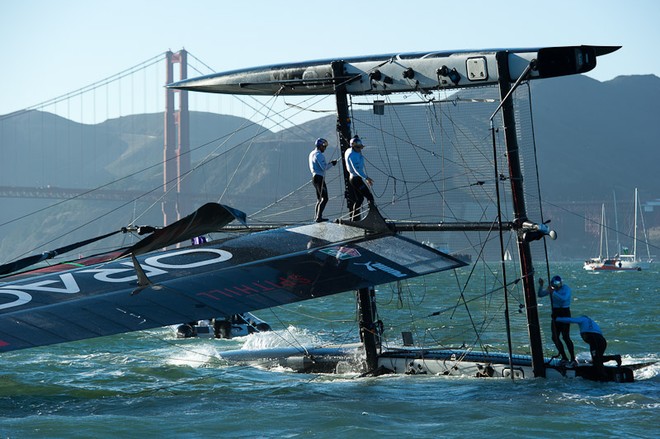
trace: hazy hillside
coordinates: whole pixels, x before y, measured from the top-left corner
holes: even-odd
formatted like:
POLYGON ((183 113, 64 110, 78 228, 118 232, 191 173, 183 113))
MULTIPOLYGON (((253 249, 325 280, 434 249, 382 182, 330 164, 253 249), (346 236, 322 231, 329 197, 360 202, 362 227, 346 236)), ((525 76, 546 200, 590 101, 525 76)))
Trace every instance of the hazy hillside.
POLYGON ((657 171, 660 155, 660 125, 657 120, 660 113, 660 78, 653 76, 628 76, 601 83, 585 76, 575 76, 532 82, 533 101, 537 143, 539 154, 543 189, 546 199, 556 201, 577 201, 610 199, 612 190, 629 193, 635 187, 639 187, 643 199, 660 198, 660 175, 657 171))
MULTIPOLYGON (((573 203, 576 211, 585 203, 611 202, 612 190, 621 198, 631 198, 633 189, 638 186, 642 200, 660 199, 659 147, 660 78, 653 76, 628 76, 601 83, 584 75, 532 82, 533 109, 542 188, 545 201, 551 205, 573 203)), ((91 188, 107 185, 110 190, 162 191, 163 113, 127 116, 94 126, 79 124, 51 114, 33 111, 0 120, 0 186, 91 188)), ((308 181, 306 162, 313 138, 320 136, 335 139, 335 116, 328 116, 278 133, 266 132, 253 141, 254 134, 265 130, 238 117, 191 112, 190 158, 194 167, 203 161, 209 163, 184 181, 187 191, 214 201, 222 195, 222 202, 235 205, 250 213, 263 207, 264 201, 285 198, 292 188, 303 187, 308 181)), ((21 224, 12 220, 56 202, 2 199, 0 253, 11 254, 19 242, 27 248, 33 243, 43 243, 42 236, 63 234, 72 222, 80 223, 107 210, 108 206, 89 204, 79 210, 32 216, 21 224)), ((585 238, 584 219, 578 216, 573 218, 552 207, 548 211, 566 239, 554 247, 563 256, 586 257, 593 251, 590 240, 585 238)), ((107 216, 90 229, 80 232, 84 238, 134 221, 124 213, 107 216)), ((136 215, 143 209, 151 209, 149 220, 158 223, 161 209, 151 201, 139 200, 132 207, 136 215)), ((289 220, 303 219, 309 216, 308 208, 304 213, 292 209, 289 220)), ((650 215, 648 225, 660 226, 660 217, 650 215)), ((293 197, 291 206, 309 201, 293 197)), ((312 191, 297 196, 312 198, 312 191)))

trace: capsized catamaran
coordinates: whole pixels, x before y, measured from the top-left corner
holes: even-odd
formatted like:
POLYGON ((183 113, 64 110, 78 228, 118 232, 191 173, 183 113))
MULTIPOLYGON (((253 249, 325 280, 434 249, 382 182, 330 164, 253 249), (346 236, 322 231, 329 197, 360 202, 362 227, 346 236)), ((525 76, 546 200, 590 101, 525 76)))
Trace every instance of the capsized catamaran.
MULTIPOLYGON (((522 285, 528 330, 530 355, 514 355, 509 335, 509 353, 476 352, 472 349, 382 348, 382 330, 378 328, 374 288, 365 287, 357 291, 360 314, 360 336, 366 357, 365 369, 369 374, 383 371, 404 373, 467 374, 475 376, 577 376, 618 381, 630 381, 634 378, 630 368, 607 368, 606 372, 596 373, 588 363, 569 370, 557 362, 544 357, 539 326, 530 243, 546 236, 556 239, 556 234, 540 216, 530 221, 525 199, 524 173, 519 145, 513 95, 520 84, 532 80, 588 72, 596 66, 596 57, 616 51, 619 47, 574 46, 526 49, 412 53, 325 60, 251 68, 181 80, 168 86, 180 90, 215 93, 255 95, 312 95, 335 94, 337 109, 337 135, 342 157, 349 146, 349 139, 359 129, 351 99, 362 96, 388 96, 399 93, 414 93, 433 105, 442 101, 428 96, 438 91, 448 94, 451 90, 466 90, 490 86, 496 87, 498 96, 490 102, 500 102, 489 119, 493 153, 489 165, 494 172, 495 181, 474 180, 465 186, 489 186, 491 199, 497 199, 497 213, 494 220, 427 223, 396 221, 394 202, 387 206, 387 216, 399 231, 482 232, 498 230, 501 249, 498 259, 503 262, 508 251, 504 249, 503 234, 508 232, 516 235, 521 274, 514 282, 522 285), (502 188, 512 199, 513 218, 504 222, 498 180, 510 186, 502 188), (503 147, 497 145, 500 129, 495 128, 495 115, 502 119, 503 147), (506 157, 507 176, 498 170, 499 157, 506 157)), ((345 358, 344 350, 330 351, 325 347, 317 348, 305 347, 281 349, 268 352, 225 352, 224 358, 248 361, 273 358, 288 366, 299 364, 301 370, 327 370, 336 366, 339 358, 345 358)), ((467 92, 464 97, 446 98, 454 105, 461 101, 486 102, 480 94, 467 92)), ((508 313, 506 268, 503 263, 500 280, 504 293, 508 326, 508 313)), ((372 102, 374 114, 383 115, 385 103, 381 100, 372 102)), ((353 195, 344 170, 346 200, 350 207, 353 195)), ((452 167, 459 161, 469 162, 462 150, 451 159, 452 167)), ((381 122, 365 123, 360 127, 361 133, 381 122)), ((399 133, 389 132, 394 143, 402 143, 399 133)), ((445 161, 441 171, 431 172, 422 164, 425 173, 436 175, 445 172, 445 161)), ((388 158, 382 168, 393 169, 392 159, 388 158)), ((396 171, 390 171, 393 182, 406 180, 395 176, 396 171)), ((426 113, 449 111, 435 107, 426 113)), ((407 142, 414 147, 419 147, 416 138, 407 142)), ((449 204, 443 194, 439 203, 449 204)), ((487 150, 481 150, 482 158, 487 155, 487 150)), ((404 132, 410 128, 402 122, 404 132)), ((450 120, 459 129, 465 128, 450 120)), ((396 189, 391 196, 396 199, 396 189)))
MULTIPOLYGON (((535 292, 531 242, 557 236, 550 230, 539 209, 533 210, 525 203, 524 174, 534 166, 524 167, 513 101, 517 87, 529 80, 588 72, 596 66, 596 57, 615 51, 617 47, 576 46, 527 49, 418 53, 352 58, 260 67, 184 80, 168 86, 182 90, 255 95, 305 95, 334 94, 337 106, 337 129, 342 155, 355 129, 363 136, 378 125, 364 122, 349 101, 354 97, 412 93, 424 98, 420 106, 432 120, 448 122, 453 128, 436 134, 433 130, 421 129, 444 148, 447 131, 466 137, 446 144, 455 148, 445 153, 434 150, 415 135, 404 140, 396 130, 378 138, 424 152, 418 164, 440 201, 432 203, 423 183, 396 174, 407 166, 391 166, 396 157, 380 157, 395 183, 388 189, 393 202, 371 209, 362 220, 296 225, 211 241, 203 245, 161 250, 203 234, 224 230, 235 219, 244 222, 246 214, 214 202, 170 226, 143 231, 151 235, 130 247, 92 257, 25 272, 27 265, 52 257, 51 252, 0 267, 0 352, 53 344, 254 311, 356 290, 360 311, 360 362, 364 372, 459 374, 489 377, 575 376, 616 381, 633 381, 631 367, 606 367, 606 377, 596 375, 589 363, 570 369, 544 356, 535 292), (485 306, 497 302, 496 312, 505 315, 508 352, 490 352, 482 331, 474 342, 477 347, 416 347, 411 339, 401 347, 384 347, 376 303, 376 287, 447 271, 456 273, 467 263, 403 235, 425 232, 477 235, 478 260, 495 279, 490 290, 468 300, 471 288, 467 284, 461 288, 461 307, 469 308, 479 297, 485 306), (521 322, 508 313, 508 301, 517 296, 529 338, 522 344, 523 354, 514 353, 509 325, 521 322), (452 108, 460 102, 472 102, 488 115, 460 124, 452 117, 452 108), (504 261, 506 233, 514 238, 520 273, 508 281, 504 261), (434 92, 477 90, 462 96, 440 99, 428 98, 434 92), (494 242, 501 266, 488 264, 486 258, 494 242), (475 138, 467 134, 467 127, 477 124, 481 130, 475 138), (437 214, 451 209, 455 221, 446 221, 437 214), (406 203, 399 202, 401 194, 397 182, 405 187, 406 203), (429 213, 430 222, 419 222, 420 213, 429 213), (483 100, 485 86, 496 95, 483 100), (428 169, 442 157, 441 169, 428 169), (496 128, 495 117, 501 118, 501 127, 496 128), (458 169, 467 164, 469 173, 458 169)), ((276 351, 225 352, 222 357, 229 360, 274 359, 304 371, 335 370, 356 352, 352 348, 323 346, 282 349, 276 351)), ((478 324, 470 313, 470 325, 491 331, 490 316, 478 324)), ((410 151, 399 150, 400 156, 411 161, 410 151)), ((348 202, 354 196, 345 180, 348 202)), ((373 102, 374 110, 386 104, 373 102)))

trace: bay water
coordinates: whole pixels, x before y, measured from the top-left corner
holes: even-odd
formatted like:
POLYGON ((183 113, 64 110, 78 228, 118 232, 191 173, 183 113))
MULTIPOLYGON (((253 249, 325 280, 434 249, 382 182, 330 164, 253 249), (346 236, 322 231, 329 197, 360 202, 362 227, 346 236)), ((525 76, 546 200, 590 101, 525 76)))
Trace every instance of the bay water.
MULTIPOLYGON (((8 353, 0 355, 0 436, 4 438, 170 438, 289 438, 308 437, 331 438, 444 437, 571 438, 660 437, 660 383, 658 363, 637 371, 635 383, 598 383, 577 378, 556 380, 536 379, 521 380, 401 375, 364 378, 356 374, 334 375, 313 375, 226 364, 217 357, 220 351, 258 344, 261 334, 231 340, 177 339, 173 327, 8 353)), ((658 361, 660 307, 659 264, 646 272, 586 273, 579 263, 553 264, 552 268, 573 290, 573 315, 588 314, 599 322, 608 340, 608 353, 622 353, 624 364, 658 361)), ((352 294, 323 299, 322 321, 313 301, 296 307, 295 319, 290 314, 254 313, 268 321, 279 334, 285 333, 312 342, 324 331, 346 331, 346 338, 357 338, 353 322, 342 322, 354 306, 352 294)), ((575 326, 572 332, 578 357, 587 359, 590 355, 575 326)), ((550 339, 543 341, 551 353, 550 339)))

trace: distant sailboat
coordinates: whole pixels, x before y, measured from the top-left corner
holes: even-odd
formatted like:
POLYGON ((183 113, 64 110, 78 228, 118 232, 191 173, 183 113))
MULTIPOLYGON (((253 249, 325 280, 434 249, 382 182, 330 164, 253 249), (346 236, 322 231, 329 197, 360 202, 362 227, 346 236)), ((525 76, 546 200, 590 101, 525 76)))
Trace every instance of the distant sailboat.
POLYGON ((614 257, 609 257, 606 221, 605 216, 605 208, 603 204, 602 208, 602 212, 600 232, 600 245, 599 256, 585 261, 583 268, 588 271, 639 271, 649 269, 652 260, 649 249, 645 230, 643 230, 644 240, 647 246, 647 258, 643 259, 638 257, 637 248, 638 212, 639 208, 638 197, 638 191, 635 187, 633 239, 633 250, 630 254, 628 247, 622 247, 614 257), (603 243, 605 246, 605 256, 603 256, 603 243))

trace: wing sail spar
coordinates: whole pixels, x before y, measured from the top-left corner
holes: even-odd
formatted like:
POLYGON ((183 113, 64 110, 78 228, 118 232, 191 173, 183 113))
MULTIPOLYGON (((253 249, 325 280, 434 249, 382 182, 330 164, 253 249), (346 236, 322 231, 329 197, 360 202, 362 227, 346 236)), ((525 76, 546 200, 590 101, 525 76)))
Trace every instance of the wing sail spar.
POLYGON ((134 249, 132 256, 83 267, 11 280, 0 284, 0 352, 28 348, 164 326, 182 322, 231 315, 301 301, 460 267, 465 263, 441 252, 386 230, 372 232, 355 224, 315 223, 250 234, 180 249, 146 253, 147 250, 163 244, 155 238, 134 249), (138 282, 139 271, 150 280, 146 286, 138 282))

